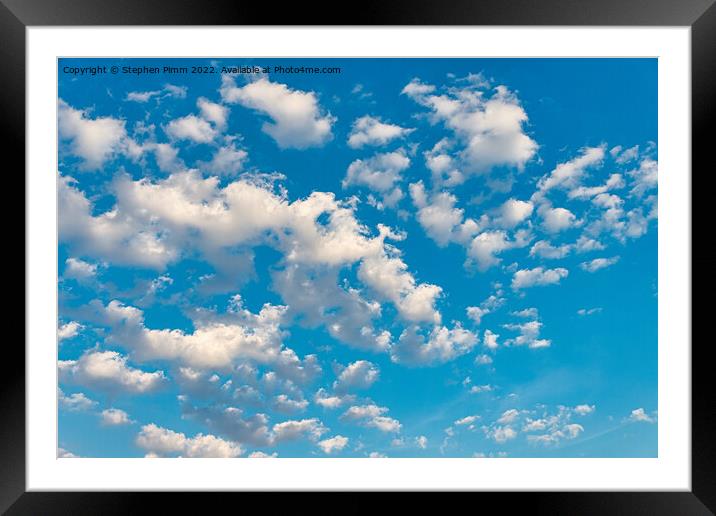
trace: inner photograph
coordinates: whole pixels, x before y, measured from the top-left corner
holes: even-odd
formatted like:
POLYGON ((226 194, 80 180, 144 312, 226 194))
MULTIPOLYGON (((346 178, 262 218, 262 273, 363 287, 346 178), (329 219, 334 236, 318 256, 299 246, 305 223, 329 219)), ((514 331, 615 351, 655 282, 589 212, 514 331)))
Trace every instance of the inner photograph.
POLYGON ((239 58, 64 58, 57 61, 58 316, 57 331, 58 457, 217 458, 351 458, 658 457, 657 58, 239 58))

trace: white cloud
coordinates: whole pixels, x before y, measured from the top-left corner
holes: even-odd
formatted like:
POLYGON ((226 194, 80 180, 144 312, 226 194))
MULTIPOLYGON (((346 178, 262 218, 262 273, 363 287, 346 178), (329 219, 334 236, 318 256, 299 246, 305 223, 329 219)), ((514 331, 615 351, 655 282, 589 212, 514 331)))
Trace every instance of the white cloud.
POLYGON ((606 248, 606 246, 600 242, 594 239, 581 235, 575 245, 577 253, 584 253, 594 251, 602 250, 606 248))
POLYGON ((478 420, 480 416, 476 415, 470 415, 459 419, 454 422, 454 425, 458 426, 471 425, 478 420))
POLYGON ((85 411, 94 408, 97 404, 97 402, 88 398, 85 394, 80 392, 67 395, 60 389, 58 389, 58 401, 61 407, 71 411, 85 411))
POLYGON ((57 333, 58 341, 66 340, 67 339, 72 338, 78 335, 80 330, 84 328, 83 325, 75 321, 71 321, 67 323, 62 325, 58 328, 57 333))
POLYGON ((597 307, 588 309, 584 308, 580 309, 576 312, 581 316, 591 315, 602 312, 602 307, 597 307))
POLYGON ((228 176, 233 176, 242 171, 245 163, 248 158, 248 154, 245 150, 237 148, 235 143, 232 142, 217 149, 214 153, 211 160, 200 165, 202 169, 210 173, 228 176))
POLYGON ((534 208, 533 202, 517 200, 512 198, 506 201, 500 206, 498 215, 494 222, 499 226, 508 229, 515 227, 531 216, 534 208))
POLYGON ((269 454, 259 451, 255 451, 250 453, 247 457, 250 458, 274 458, 278 457, 278 453, 276 452, 269 454))
POLYGON ((537 318, 539 314, 538 309, 533 307, 531 308, 527 308, 519 311, 515 311, 511 312, 511 314, 518 317, 527 318, 537 318))
POLYGON ((558 164, 556 168, 547 175, 543 176, 538 182, 538 190, 542 194, 553 188, 563 188, 572 189, 579 186, 586 169, 596 167, 602 163, 605 155, 605 146, 589 147, 581 149, 581 155, 569 161, 558 164))
POLYGON ((272 82, 264 77, 237 88, 233 78, 224 75, 222 79, 221 96, 226 103, 238 103, 245 107, 268 115, 273 121, 263 123, 262 130, 274 139, 281 148, 294 148, 303 149, 309 147, 321 146, 332 138, 331 127, 336 119, 329 114, 324 114, 318 103, 316 93, 290 89, 286 84, 272 82))
POLYGON ((191 458, 231 458, 240 456, 244 451, 239 444, 219 438, 213 435, 198 434, 191 438, 187 438, 185 434, 176 432, 153 424, 143 425, 136 439, 136 444, 153 456, 177 456, 191 458))
MULTIPOLYGON (((247 417, 241 409, 234 407, 224 407, 216 405, 211 405, 200 407, 193 407, 183 400, 182 407, 182 417, 194 419, 216 432, 238 443, 246 443, 260 447, 272 445, 278 436, 270 431, 268 424, 268 418, 265 414, 259 413, 247 417)), ((299 430, 296 435, 291 435, 290 429, 296 429, 290 424, 283 427, 279 426, 282 438, 290 437, 297 438, 302 435, 299 430)))
POLYGON ((379 374, 379 368, 374 364, 365 360, 359 360, 348 365, 341 371, 333 385, 334 390, 341 392, 356 389, 368 389, 378 380, 379 374))
POLYGON ((629 416, 628 420, 634 422, 641 422, 652 423, 656 422, 656 418, 652 417, 647 414, 643 408, 639 408, 632 410, 629 416))
POLYGON ((618 189, 623 187, 625 183, 621 174, 612 174, 607 180, 604 185, 590 187, 580 186, 573 189, 568 192, 568 199, 588 199, 602 193, 608 192, 613 189, 618 189))
POLYGON ((363 426, 375 428, 383 432, 399 432, 402 427, 401 423, 396 419, 383 415, 389 410, 385 407, 380 407, 373 404, 358 406, 352 406, 341 415, 340 420, 347 422, 352 422, 357 423, 363 426))
POLYGON ((285 394, 279 394, 272 399, 272 406, 273 410, 283 413, 293 413, 305 411, 309 403, 306 399, 293 399, 285 394))
POLYGON ((464 210, 456 207, 457 199, 454 195, 447 192, 438 192, 431 195, 427 195, 423 182, 412 183, 409 188, 414 205, 418 208, 417 217, 418 221, 429 237, 442 247, 452 242, 465 243, 476 233, 480 230, 480 224, 472 219, 463 221, 464 210))
POLYGON ((426 167, 431 171, 433 185, 436 187, 444 186, 449 187, 458 185, 464 182, 465 176, 460 170, 459 160, 449 154, 449 152, 453 146, 453 142, 446 137, 434 145, 432 149, 423 153, 426 167))
POLYGON ((410 166, 410 160, 402 149, 394 152, 378 154, 365 160, 357 159, 350 164, 347 170, 346 176, 342 182, 343 189, 352 185, 363 186, 381 194, 383 198, 383 206, 394 207, 403 196, 402 191, 396 185, 402 180, 401 173, 410 166))
POLYGON ((504 345, 518 345, 516 346, 526 345, 531 348, 542 348, 551 346, 551 341, 547 339, 538 339, 542 325, 541 321, 535 320, 519 324, 507 324, 503 325, 504 328, 519 332, 518 336, 514 338, 506 340, 504 345))
POLYGON ((632 179, 632 188, 630 193, 638 197, 642 197, 647 191, 657 187, 658 183, 658 163, 650 158, 646 158, 640 162, 638 169, 628 172, 628 174, 632 179))
POLYGON ((496 256, 504 250, 512 249, 517 244, 509 240, 506 232, 499 230, 497 231, 489 231, 481 233, 474 238, 471 243, 468 252, 469 257, 475 260, 479 270, 484 271, 499 264, 501 259, 496 256))
POLYGON ((466 313, 467 317, 473 321, 477 325, 481 324, 482 317, 490 312, 489 310, 481 307, 471 306, 466 308, 466 313))
POLYGON ((291 420, 276 424, 272 428, 275 442, 280 442, 296 440, 302 438, 307 438, 313 441, 318 440, 328 429, 316 418, 299 420, 291 420))
POLYGON ((352 148, 357 149, 366 145, 375 146, 383 146, 395 139, 404 137, 411 133, 415 129, 404 128, 397 125, 382 122, 379 118, 366 115, 355 120, 348 138, 348 145, 352 148))
POLYGON ((619 256, 615 256, 610 258, 597 258, 587 262, 582 262, 580 265, 581 268, 586 271, 592 273, 604 268, 611 266, 619 261, 619 256))
POLYGON ((466 314, 476 325, 480 325, 484 316, 500 308, 505 302, 505 298, 501 297, 503 293, 501 286, 496 288, 495 293, 491 295, 478 306, 470 306, 466 308, 466 314))
POLYGON ((483 345, 489 349, 493 350, 497 348, 498 344, 497 340, 500 336, 489 330, 485 330, 483 338, 483 345))
POLYGON ((472 394, 477 394, 485 392, 490 392, 494 390, 493 386, 488 384, 484 385, 476 385, 471 387, 469 391, 472 394))
MULTIPOLYGON (((283 275, 306 274, 306 283, 311 283, 319 266, 345 266, 360 262, 359 279, 379 295, 395 304, 401 316, 410 321, 439 321, 440 315, 434 307, 441 290, 437 285, 418 283, 400 258, 398 249, 386 244, 386 239, 401 240, 403 236, 380 224, 376 237, 354 217, 355 204, 337 200, 332 193, 314 192, 307 198, 289 202, 262 179, 241 179, 220 188, 218 177, 202 178, 196 170, 173 174, 154 183, 148 180, 133 181, 127 176, 120 176, 113 182, 113 192, 118 201, 112 209, 94 216, 91 202, 65 178, 60 179, 60 239, 81 254, 89 254, 116 264, 142 265, 162 269, 185 253, 199 252, 222 274, 230 275, 225 282, 237 281, 236 276, 251 273, 251 264, 242 267, 241 254, 230 253, 225 249, 269 245, 283 254, 283 275)), ((312 299, 305 304, 314 310, 316 304, 312 299)), ((382 340, 385 348, 387 338, 383 335, 373 338, 382 340)))
POLYGON ((187 88, 170 84, 166 84, 163 89, 159 90, 128 92, 125 98, 126 101, 141 103, 146 103, 153 98, 173 97, 178 98, 185 98, 187 93, 187 88))
POLYGON ((334 437, 320 441, 317 444, 322 450, 325 454, 330 454, 334 452, 339 452, 345 448, 349 441, 349 438, 339 435, 334 436, 334 437))
POLYGON ((536 153, 538 146, 523 130, 528 118, 517 97, 504 86, 500 85, 490 91, 480 91, 475 88, 485 88, 485 84, 475 83, 463 88, 453 87, 443 94, 434 94, 435 87, 413 79, 401 92, 431 110, 431 121, 444 123, 464 145, 460 155, 466 171, 470 173, 485 173, 498 166, 509 166, 521 169, 536 153))
POLYGON ((385 352, 389 348, 392 338, 388 331, 375 328, 374 324, 381 313, 381 303, 367 299, 355 288, 346 288, 339 286, 338 269, 327 270, 324 268, 317 271, 306 266, 293 265, 273 275, 275 288, 289 308, 288 315, 299 317, 303 325, 311 328, 324 326, 332 337, 343 343, 356 348, 378 352, 385 352))
POLYGON ((428 322, 439 323, 441 318, 440 313, 435 309, 435 304, 442 291, 439 286, 425 283, 418 284, 413 275, 407 271, 407 265, 398 257, 391 257, 383 254, 364 258, 358 270, 358 278, 381 296, 393 302, 401 317, 408 321, 415 322, 428 322))
POLYGON ((66 266, 63 275, 66 278, 71 278, 80 281, 88 281, 96 277, 98 266, 82 260, 80 259, 70 257, 66 259, 65 264, 66 266))
POLYGON ((61 381, 67 381, 95 389, 100 389, 112 392, 121 392, 138 394, 155 391, 163 385, 166 379, 162 371, 147 372, 127 366, 127 358, 114 351, 102 351, 88 350, 77 360, 60 360, 58 364, 61 381))
POLYGON ((154 90, 150 91, 146 91, 142 92, 137 91, 133 92, 128 92, 125 98, 126 102, 127 101, 142 103, 147 103, 150 99, 160 96, 161 90, 154 90))
POLYGON ((549 241, 542 240, 535 243, 530 250, 529 255, 544 259, 561 259, 567 256, 572 251, 572 246, 568 244, 564 244, 559 246, 553 246, 549 241))
POLYGON ((132 423, 132 421, 129 416, 126 412, 120 409, 112 408, 102 410, 101 414, 101 418, 102 424, 109 426, 115 426, 126 425, 132 423))
POLYGON ((464 329, 457 323, 452 329, 442 326, 435 326, 427 336, 420 334, 416 326, 410 326, 402 332, 397 343, 391 349, 391 358, 394 362, 414 366, 423 366, 440 364, 450 361, 471 351, 477 343, 477 337, 473 332, 464 329))
POLYGON ((596 407, 593 405, 586 404, 582 404, 574 407, 574 412, 580 415, 587 415, 594 412, 596 407))
POLYGON ((538 211, 542 218, 542 225, 547 232, 552 233, 556 233, 570 228, 577 224, 577 218, 571 211, 565 208, 552 208, 545 204, 540 207, 538 211))
POLYGON ((564 268, 546 269, 537 266, 536 268, 519 270, 514 273, 511 285, 514 290, 521 289, 537 286, 542 286, 559 283, 561 279, 568 276, 568 270, 564 268))
POLYGON ((220 104, 214 103, 203 97, 200 97, 197 101, 197 107, 199 108, 201 117, 206 120, 214 124, 218 131, 222 131, 226 126, 229 113, 229 108, 220 104))
POLYGON ((196 143, 210 143, 218 134, 215 128, 209 122, 202 118, 190 114, 184 117, 172 120, 163 128, 168 136, 177 140, 190 140, 196 143))
POLYGON ((252 360, 261 364, 270 365, 282 376, 303 384, 314 378, 320 371, 316 355, 308 355, 302 360, 289 348, 284 347, 282 343, 283 333, 280 326, 287 308, 266 303, 256 315, 246 309, 240 296, 235 294, 230 300, 228 308, 224 314, 202 311, 198 312, 194 323, 195 329, 193 333, 172 329, 150 329, 145 326, 143 312, 138 309, 113 300, 105 306, 95 303, 91 305, 99 312, 101 320, 113 329, 110 339, 130 348, 135 358, 139 360, 171 360, 194 369, 210 369, 227 370, 238 361, 252 360))
POLYGON ((89 118, 89 111, 74 109, 61 99, 58 105, 58 127, 60 140, 70 140, 70 152, 84 160, 83 168, 91 170, 99 169, 108 160, 121 150, 126 136, 125 121, 109 117, 103 117, 89 118))
POLYGON ((502 424, 507 424, 514 423, 520 415, 520 411, 516 409, 509 409, 504 411, 501 416, 497 419, 497 423, 502 424))
POLYGON ((493 359, 489 356, 485 354, 480 354, 482 355, 478 355, 475 359, 475 364, 480 365, 488 365, 493 363, 493 359))
POLYGON ((595 406, 586 404, 571 408, 564 406, 559 406, 557 412, 551 414, 546 411, 542 413, 541 417, 535 419, 527 417, 522 428, 523 432, 528 433, 527 440, 530 444, 548 446, 558 445, 562 440, 571 440, 576 438, 584 432, 584 427, 579 424, 570 422, 574 413, 580 416, 584 416, 594 411, 595 406), (535 432, 543 432, 538 434, 535 432))
POLYGON ((508 426, 498 426, 488 432, 488 437, 492 438, 496 443, 502 444, 517 437, 517 433, 512 427, 508 426))
POLYGON ((345 405, 354 401, 355 396, 351 395, 329 395, 325 389, 321 388, 316 393, 314 397, 314 402, 318 405, 328 409, 335 409, 345 405))
POLYGON ((57 450, 57 458, 78 458, 78 456, 68 451, 63 448, 59 447, 57 450))
POLYGON ((633 160, 637 158, 639 154, 639 144, 627 149, 622 149, 622 146, 617 146, 610 150, 610 153, 615 160, 615 162, 619 164, 623 164, 633 160))
POLYGON ((426 436, 421 435, 415 438, 416 445, 421 449, 425 449, 427 448, 428 440, 426 436))

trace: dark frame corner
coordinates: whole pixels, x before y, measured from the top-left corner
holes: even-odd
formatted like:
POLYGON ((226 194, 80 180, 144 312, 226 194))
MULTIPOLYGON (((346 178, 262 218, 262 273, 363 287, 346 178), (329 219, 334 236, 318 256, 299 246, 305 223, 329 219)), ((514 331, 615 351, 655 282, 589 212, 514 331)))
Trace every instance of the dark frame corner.
MULTIPOLYGON (((35 25, 285 25, 304 20, 310 24, 349 25, 654 25, 691 27, 692 63, 692 169, 708 173, 713 169, 710 129, 716 118, 716 5, 713 0, 545 0, 538 3, 530 0, 446 2, 395 0, 391 3, 369 0, 346 22, 327 14, 316 16, 316 12, 333 13, 332 9, 314 1, 307 10, 305 4, 287 4, 277 11, 269 4, 215 0, 208 9, 206 3, 193 0, 154 1, 127 0, 0 0, 0 58, 3 79, 0 89, 0 108, 4 116, 2 145, 5 156, 14 157, 15 169, 25 170, 25 28, 35 25)), ((692 347, 692 492, 608 493, 525 493, 509 495, 511 507, 518 500, 536 514, 598 514, 623 513, 656 514, 716 514, 716 411, 716 402, 707 351, 711 346, 710 339, 697 341, 692 347)), ((125 514, 143 510, 150 494, 124 493, 25 493, 25 358, 23 348, 8 338, 4 373, 0 378, 2 389, 0 393, 0 511, 10 514, 38 514, 79 513, 125 514)), ((692 200, 693 221, 706 220, 709 203, 692 200)), ((372 510, 372 502, 351 494, 353 513, 361 509, 372 510)), ((693 313, 706 316, 707 305, 692 305, 693 313)), ((186 494, 173 494, 171 501, 186 501, 186 494)), ((706 258, 700 257, 694 263, 706 266, 706 258)), ((487 493, 480 497, 502 497, 506 495, 487 493)))

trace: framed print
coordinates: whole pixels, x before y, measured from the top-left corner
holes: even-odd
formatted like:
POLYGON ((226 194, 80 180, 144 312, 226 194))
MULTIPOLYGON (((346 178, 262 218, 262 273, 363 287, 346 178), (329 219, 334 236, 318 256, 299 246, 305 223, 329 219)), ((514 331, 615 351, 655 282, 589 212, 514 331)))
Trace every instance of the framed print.
POLYGON ((706 167, 706 128, 713 118, 715 8, 708 2, 600 5, 590 2, 500 5, 491 3, 441 7, 431 3, 361 9, 347 25, 277 14, 256 6, 174 4, 3 2, 1 20, 8 150, 26 171, 26 345, 4 379, 3 506, 10 514, 133 511, 141 491, 412 491, 527 492, 519 498, 540 512, 638 511, 659 514, 708 514, 714 510, 713 400, 702 343, 692 339, 691 269, 692 169, 706 167))

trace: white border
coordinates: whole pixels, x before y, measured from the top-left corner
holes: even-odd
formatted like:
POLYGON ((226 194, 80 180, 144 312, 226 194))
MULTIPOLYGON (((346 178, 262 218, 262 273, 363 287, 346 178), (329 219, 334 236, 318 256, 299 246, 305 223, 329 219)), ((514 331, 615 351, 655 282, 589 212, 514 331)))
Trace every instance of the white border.
POLYGON ((690 360, 691 350, 690 317, 690 29, 686 27, 662 28, 500 28, 496 27, 384 28, 194 28, 116 27, 68 28, 29 27, 27 31, 27 312, 27 490, 187 490, 300 489, 651 490, 690 490, 690 360), (48 129, 56 126, 57 56, 183 56, 224 57, 325 56, 328 48, 333 56, 476 57, 548 57, 659 56, 659 407, 659 455, 657 459, 290 459, 261 460, 213 459, 178 460, 98 459, 56 459, 56 209, 56 132, 48 129))

